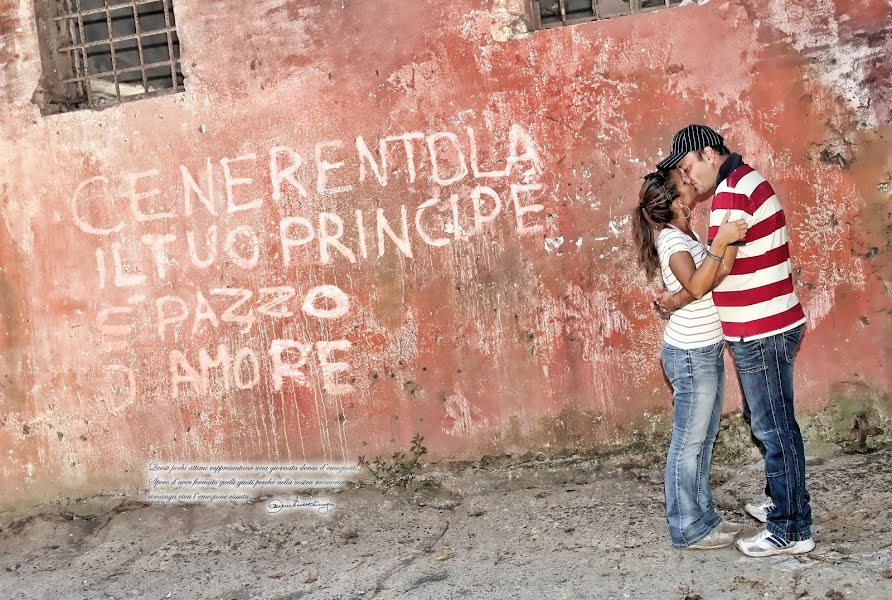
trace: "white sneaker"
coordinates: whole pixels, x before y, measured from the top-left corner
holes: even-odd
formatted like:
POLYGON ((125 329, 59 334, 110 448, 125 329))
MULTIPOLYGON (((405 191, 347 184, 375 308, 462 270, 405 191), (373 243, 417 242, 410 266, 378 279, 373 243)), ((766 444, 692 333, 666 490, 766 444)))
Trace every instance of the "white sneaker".
POLYGON ((742 532, 744 528, 743 524, 730 521, 723 519, 716 529, 724 533, 729 533, 736 536, 738 534, 742 532))
POLYGON ((760 504, 752 503, 746 503, 744 508, 747 513, 762 523, 766 523, 768 514, 774 507, 774 503, 770 497, 766 497, 760 504))
POLYGON ((814 549, 815 545, 813 538, 797 541, 786 541, 770 533, 766 529, 749 538, 737 539, 736 546, 739 551, 748 556, 761 557, 784 554, 794 555, 807 553, 814 549))
POLYGON ((708 534, 697 542, 688 546, 689 549, 716 549, 728 547, 735 541, 734 535, 720 531, 720 527, 718 525, 708 534))

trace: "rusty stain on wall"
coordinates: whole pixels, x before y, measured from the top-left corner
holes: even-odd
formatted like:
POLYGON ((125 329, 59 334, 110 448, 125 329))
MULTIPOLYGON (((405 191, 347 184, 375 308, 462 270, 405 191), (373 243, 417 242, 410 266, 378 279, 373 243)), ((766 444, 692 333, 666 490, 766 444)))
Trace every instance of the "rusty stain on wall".
MULTIPOLYGON (((891 8, 887 1, 723 0, 547 31, 527 32, 522 2, 502 0, 391 2, 262 0, 207 8, 195 0, 175 2, 187 92, 100 110, 43 116, 31 100, 41 74, 31 1, 0 0, 0 311, 0 451, 0 504, 27 503, 63 495, 138 489, 148 460, 339 461, 405 447, 417 431, 435 456, 469 458, 491 453, 621 444, 641 419, 668 411, 670 399, 656 356, 663 325, 648 307, 652 288, 635 266, 628 219, 641 178, 664 153, 674 132, 688 122, 710 123, 771 180, 787 210, 799 295, 808 314, 808 331, 797 366, 800 410, 820 410, 838 383, 855 380, 882 393, 890 392, 890 102, 891 8), (581 422, 586 436, 554 434, 557 415, 581 422)), ((726 409, 739 407, 739 392, 731 383, 726 409)))

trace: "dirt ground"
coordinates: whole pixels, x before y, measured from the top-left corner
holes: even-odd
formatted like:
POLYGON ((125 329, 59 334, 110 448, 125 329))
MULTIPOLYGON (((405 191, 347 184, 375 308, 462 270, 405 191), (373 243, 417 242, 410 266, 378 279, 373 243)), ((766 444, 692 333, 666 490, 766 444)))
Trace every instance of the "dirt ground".
MULTIPOLYGON (((559 460, 497 460, 485 465, 434 465, 426 475, 438 483, 404 491, 383 493, 366 485, 327 495, 336 506, 323 515, 318 508, 284 509, 271 515, 267 499, 248 504, 160 505, 118 497, 93 498, 0 515, 0 598, 7 599, 164 599, 277 600, 316 599, 585 598, 709 600, 718 599, 892 599, 892 447, 868 454, 812 459, 808 473, 814 516, 815 552, 801 557, 747 558, 732 548, 710 551, 674 550, 669 544, 664 515, 660 469, 624 466, 622 460, 576 456, 559 460)), ((742 503, 760 495, 763 479, 760 464, 713 469, 717 503, 726 516, 747 522, 749 534, 759 525, 741 514, 742 503)))

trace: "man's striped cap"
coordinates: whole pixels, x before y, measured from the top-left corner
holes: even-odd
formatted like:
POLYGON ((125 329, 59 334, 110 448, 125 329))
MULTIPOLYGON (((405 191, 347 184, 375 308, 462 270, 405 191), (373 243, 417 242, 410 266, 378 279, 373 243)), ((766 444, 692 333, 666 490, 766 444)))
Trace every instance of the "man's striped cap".
POLYGON ((677 132, 673 137, 669 156, 657 165, 657 169, 664 170, 673 169, 688 152, 701 150, 708 146, 718 146, 723 144, 723 137, 711 128, 703 125, 692 124, 677 132))

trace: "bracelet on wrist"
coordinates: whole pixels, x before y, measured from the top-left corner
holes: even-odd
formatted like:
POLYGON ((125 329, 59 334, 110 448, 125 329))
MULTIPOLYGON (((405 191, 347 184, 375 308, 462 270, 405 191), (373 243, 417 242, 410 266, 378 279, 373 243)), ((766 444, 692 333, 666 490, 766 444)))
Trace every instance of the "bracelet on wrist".
POLYGON ((720 262, 723 260, 723 254, 721 255, 717 255, 708 250, 707 249, 706 253, 708 257, 720 262))

